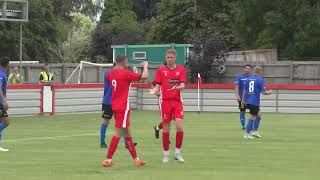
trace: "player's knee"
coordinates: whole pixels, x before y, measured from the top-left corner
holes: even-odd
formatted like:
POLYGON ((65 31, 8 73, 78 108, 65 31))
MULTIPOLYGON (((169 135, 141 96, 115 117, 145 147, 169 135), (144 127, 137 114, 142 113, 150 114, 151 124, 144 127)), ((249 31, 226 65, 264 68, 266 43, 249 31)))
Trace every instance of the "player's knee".
POLYGON ((183 131, 183 125, 182 120, 176 120, 176 130, 179 131, 183 131))
POLYGON ((104 118, 102 121, 103 124, 108 125, 109 125, 110 119, 104 118))
POLYGON ((165 132, 169 132, 170 131, 170 127, 168 123, 164 123, 163 126, 163 131, 165 132))
POLYGON ((177 126, 176 130, 179 132, 182 132, 183 130, 183 129, 182 125, 178 125, 180 126, 177 126))

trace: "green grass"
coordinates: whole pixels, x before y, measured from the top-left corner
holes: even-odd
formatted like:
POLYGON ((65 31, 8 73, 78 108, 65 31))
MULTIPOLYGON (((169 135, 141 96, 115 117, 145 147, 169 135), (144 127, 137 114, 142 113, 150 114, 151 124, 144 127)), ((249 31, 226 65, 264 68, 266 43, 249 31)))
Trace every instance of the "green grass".
MULTIPOLYGON (((154 139, 153 125, 159 121, 159 112, 133 112, 131 122, 134 138, 139 143, 137 149, 140 157, 148 161, 147 167, 133 168, 131 157, 124 147, 122 140, 113 160, 118 164, 119 168, 109 169, 104 168, 100 165, 105 156, 105 150, 98 148, 99 142, 99 134, 100 114, 93 114, 46 116, 11 118, 11 125, 4 132, 2 145, 12 150, 6 153, 0 152, 0 180, 95 180, 99 179, 114 180, 201 180, 216 179, 230 180, 269 179, 294 180, 319 179, 320 146, 319 137, 320 115, 274 114, 265 113, 261 123, 261 129, 262 139, 256 139, 244 140, 237 113, 203 113, 199 116, 194 113, 185 113, 185 140, 183 146, 183 154, 186 161, 183 165, 172 160, 169 164, 162 164, 162 147, 161 140, 154 139), (57 137, 44 139, 46 137, 57 137)), ((171 156, 173 155, 175 134, 172 130, 171 137, 171 156)), ((107 132, 112 133, 114 129, 112 125, 107 132)), ((107 138, 108 142, 112 135, 108 134, 107 138)))

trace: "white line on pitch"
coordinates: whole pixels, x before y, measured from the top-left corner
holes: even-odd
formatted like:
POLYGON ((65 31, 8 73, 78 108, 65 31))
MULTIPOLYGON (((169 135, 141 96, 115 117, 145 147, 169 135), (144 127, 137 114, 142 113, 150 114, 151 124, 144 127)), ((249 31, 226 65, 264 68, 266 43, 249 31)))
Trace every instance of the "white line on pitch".
MULTIPOLYGON (((72 135, 58 136, 46 137, 30 138, 16 139, 8 140, 4 140, 1 142, 10 142, 23 141, 38 140, 53 139, 65 138, 74 137, 89 136, 99 135, 99 133, 92 133, 90 134, 80 134, 72 135)), ((107 134, 109 134, 108 132, 107 134)))

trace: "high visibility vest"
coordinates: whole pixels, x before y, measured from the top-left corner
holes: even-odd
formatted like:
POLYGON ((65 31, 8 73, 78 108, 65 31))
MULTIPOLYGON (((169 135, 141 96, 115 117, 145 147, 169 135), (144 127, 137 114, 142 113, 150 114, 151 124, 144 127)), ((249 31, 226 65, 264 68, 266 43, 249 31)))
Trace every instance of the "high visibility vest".
POLYGON ((10 83, 15 84, 22 83, 22 76, 19 74, 18 74, 15 76, 19 79, 17 83, 17 79, 12 76, 14 76, 12 72, 9 76, 9 78, 8 78, 10 83))
POLYGON ((53 77, 53 75, 50 71, 48 74, 44 71, 43 71, 39 73, 41 74, 39 75, 42 75, 44 81, 52 81, 53 77))

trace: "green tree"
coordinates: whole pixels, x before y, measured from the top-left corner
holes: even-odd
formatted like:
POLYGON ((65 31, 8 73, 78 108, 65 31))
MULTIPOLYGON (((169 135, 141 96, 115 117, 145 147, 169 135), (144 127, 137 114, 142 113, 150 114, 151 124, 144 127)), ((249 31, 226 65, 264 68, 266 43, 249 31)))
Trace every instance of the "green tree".
POLYGON ((272 1, 262 0, 258 1, 252 0, 239 0, 235 7, 234 22, 233 26, 237 40, 242 48, 277 48, 279 53, 280 57, 286 57, 293 60, 302 58, 303 57, 320 57, 319 47, 320 49, 320 9, 315 1, 311 0, 292 0, 284 1, 278 0, 272 1))
POLYGON ((194 8, 193 0, 163 0, 157 5, 157 10, 158 14, 154 22, 152 22, 152 26, 150 31, 147 36, 147 41, 150 43, 185 43, 191 40, 192 38, 193 16, 194 8))
POLYGON ((100 20, 99 25, 110 28, 114 35, 118 35, 121 31, 126 31, 141 32, 141 28, 138 22, 137 21, 137 17, 133 10, 132 9, 132 1, 130 0, 106 0, 104 4, 104 9, 101 16, 100 20))
POLYGON ((67 38, 65 41, 55 44, 54 43, 50 49, 53 55, 54 56, 59 59, 59 62, 67 63, 78 62, 84 58, 85 58, 91 42, 91 35, 95 28, 95 24, 90 18, 90 17, 80 13, 71 13, 71 17, 73 17, 71 30, 68 34, 67 38))
POLYGON ((98 15, 101 11, 103 6, 103 0, 68 0, 64 1, 60 0, 52 0, 52 3, 54 8, 54 12, 58 17, 71 21, 70 13, 75 12, 79 12, 84 14, 85 15, 90 17, 91 19, 96 20, 96 19, 98 15))
MULTIPOLYGON (((53 8, 51 0, 32 0, 28 2, 30 7, 29 12, 29 22, 23 24, 23 48, 24 52, 23 56, 23 60, 34 60, 42 62, 52 60, 48 49, 51 43, 55 43, 57 39, 58 29, 57 31, 58 21, 53 14, 53 8)), ((0 22, 0 55, 4 55, 8 56, 13 60, 18 60, 19 54, 19 34, 20 36, 19 27, 20 23, 6 22, 0 22)))

